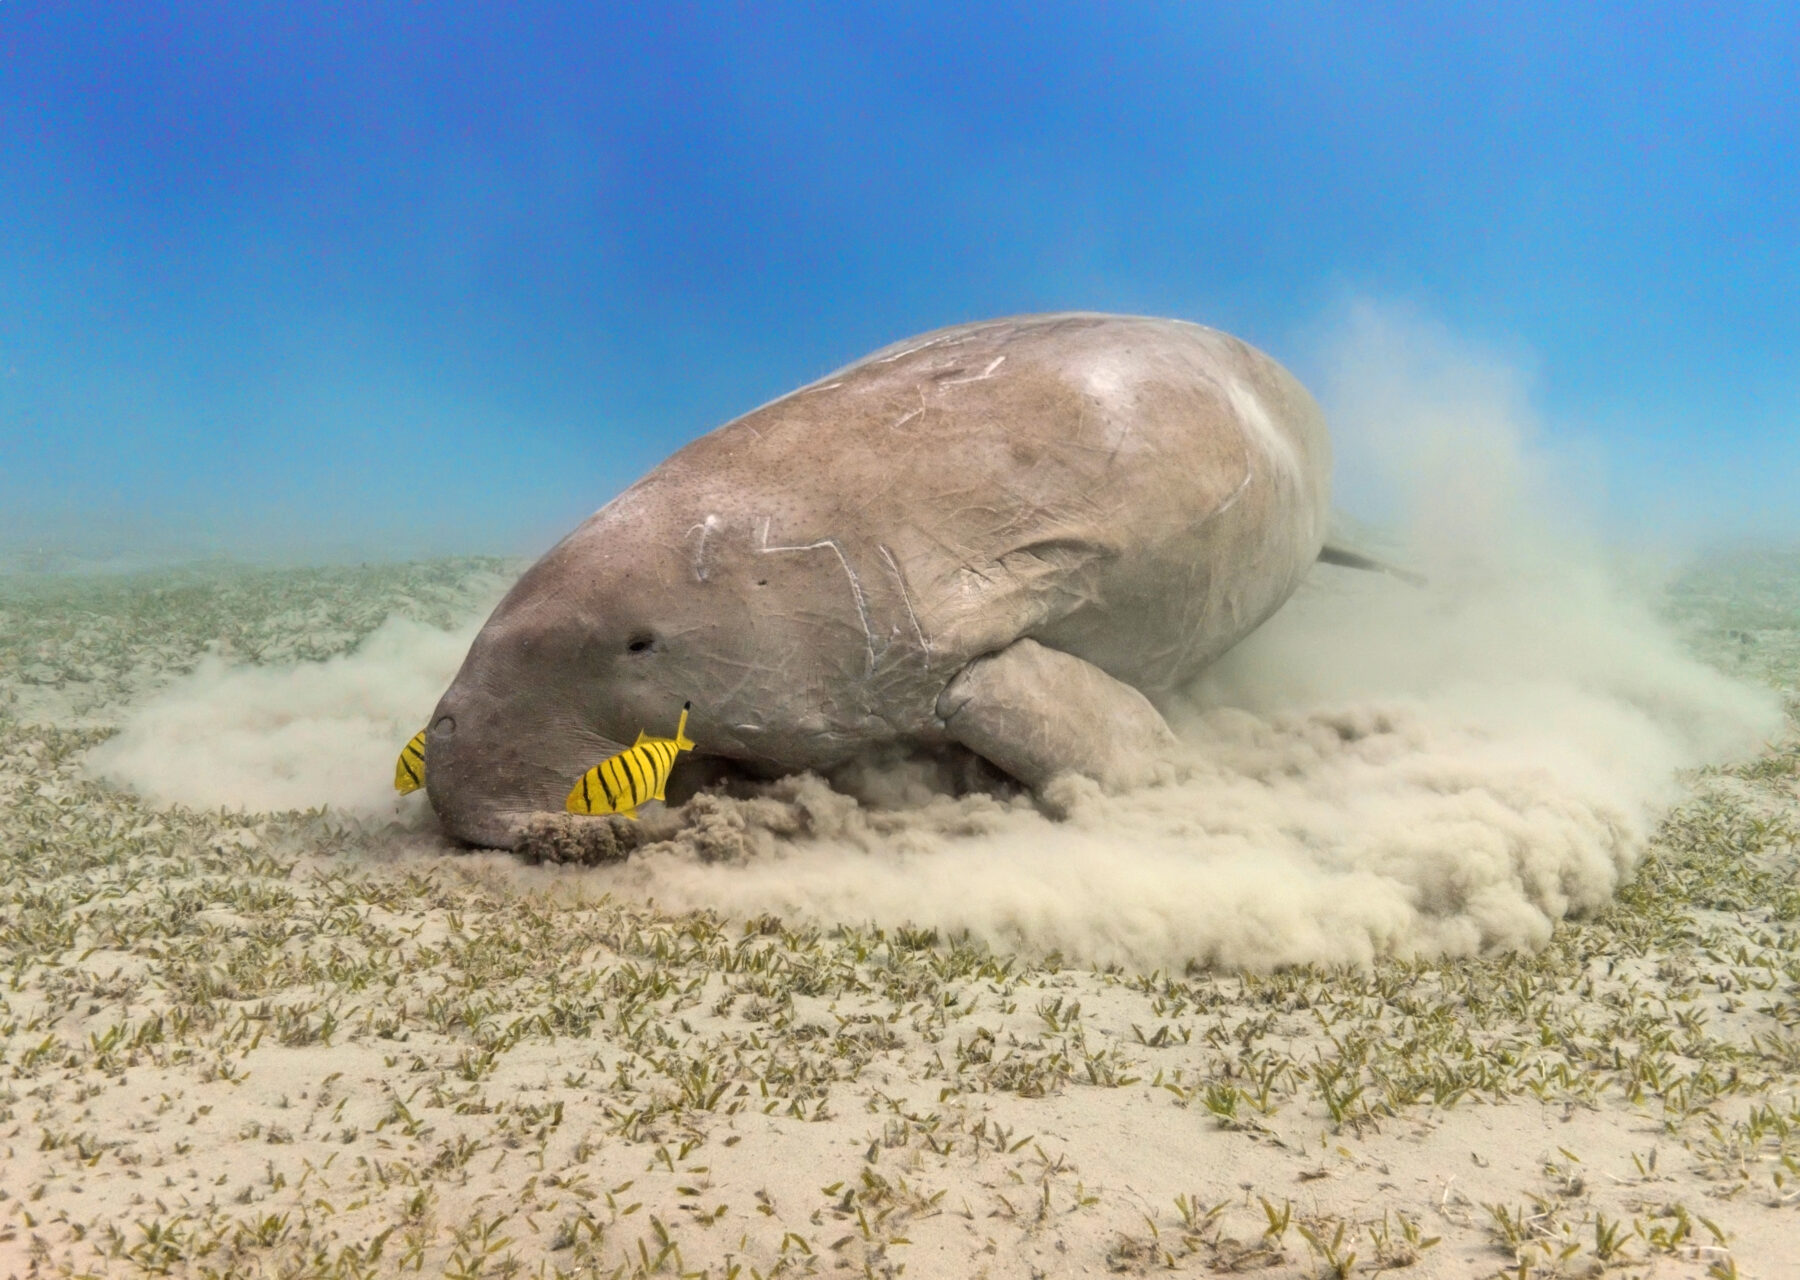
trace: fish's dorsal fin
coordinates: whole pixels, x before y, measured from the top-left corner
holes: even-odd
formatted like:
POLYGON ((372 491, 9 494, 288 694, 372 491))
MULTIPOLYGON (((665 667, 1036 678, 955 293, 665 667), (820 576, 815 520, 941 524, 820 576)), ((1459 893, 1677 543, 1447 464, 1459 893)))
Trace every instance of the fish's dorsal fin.
POLYGON ((640 729, 638 736, 631 749, 638 747, 651 740, 647 734, 647 731, 640 729))
POLYGON ((673 740, 678 750, 694 750, 697 745, 685 737, 685 728, 691 707, 691 701, 684 703, 673 740))

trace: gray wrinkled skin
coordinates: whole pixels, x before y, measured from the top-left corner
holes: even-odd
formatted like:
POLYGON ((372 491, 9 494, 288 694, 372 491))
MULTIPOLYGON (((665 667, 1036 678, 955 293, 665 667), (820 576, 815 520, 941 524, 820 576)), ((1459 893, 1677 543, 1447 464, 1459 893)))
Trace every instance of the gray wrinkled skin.
POLYGON ((828 770, 875 750, 973 751, 1032 787, 1067 769, 1129 786, 1173 740, 1155 707, 1281 606, 1320 552, 1328 513, 1329 443, 1317 405, 1271 358, 1224 334, 1182 321, 1064 313, 958 326, 899 343, 737 419, 680 450, 571 533, 523 576, 489 619, 431 720, 427 744, 429 797, 449 834, 470 843, 511 848, 532 813, 558 812, 579 774, 643 730, 667 735, 686 700, 697 751, 761 771, 828 770))

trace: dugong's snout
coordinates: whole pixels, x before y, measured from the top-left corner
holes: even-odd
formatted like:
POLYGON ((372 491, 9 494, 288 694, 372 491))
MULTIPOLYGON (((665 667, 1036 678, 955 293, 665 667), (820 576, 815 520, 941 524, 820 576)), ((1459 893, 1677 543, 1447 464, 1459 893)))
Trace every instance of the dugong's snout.
POLYGON ((511 848, 515 842, 511 832, 518 819, 500 810, 480 776, 476 749, 466 749, 464 745, 476 735, 460 731, 474 728, 467 713, 460 717, 440 704, 426 734, 427 794, 446 834, 461 842, 484 847, 511 848))
POLYGON ((571 781, 579 775, 581 757, 547 750, 540 737, 526 738, 501 710, 482 698, 461 696, 454 686, 440 703, 426 732, 427 794, 446 834, 459 842, 481 847, 511 849, 517 846, 523 824, 536 813, 562 810, 571 781), (542 756, 553 756, 548 768, 542 756))

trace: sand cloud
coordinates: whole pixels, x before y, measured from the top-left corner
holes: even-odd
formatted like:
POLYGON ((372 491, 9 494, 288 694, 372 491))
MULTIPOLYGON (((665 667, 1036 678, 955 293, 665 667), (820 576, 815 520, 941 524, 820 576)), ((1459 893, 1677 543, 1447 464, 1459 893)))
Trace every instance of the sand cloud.
MULTIPOLYGON (((1050 789, 1050 814, 1024 797, 913 795, 906 805, 870 805, 809 776, 772 784, 751 798, 700 797, 686 827, 619 866, 549 871, 503 861, 520 880, 652 896, 664 905, 921 926, 1091 962, 1171 967, 1193 961, 1262 967, 1297 961, 1363 962, 1378 954, 1446 955, 1543 944, 1557 919, 1602 905, 1636 862, 1657 809, 1676 795, 1680 770, 1753 747, 1781 725, 1775 698, 1692 660, 1646 604, 1650 589, 1587 530, 1580 495, 1592 474, 1539 445, 1523 382, 1506 362, 1391 309, 1353 309, 1329 342, 1320 386, 1354 496, 1377 505, 1382 536, 1352 539, 1430 576, 1424 591, 1378 576, 1321 567, 1288 607, 1198 682, 1173 713, 1185 753, 1168 783, 1118 797, 1071 778, 1050 789)), ((213 661, 126 716, 123 733, 94 753, 94 768, 159 799, 260 809, 328 804, 372 816, 397 812, 388 785, 396 749, 426 717, 473 635, 392 620, 351 655, 278 671, 213 661)), ((910 791, 891 775, 880 782, 889 795, 910 791)))
POLYGON ((367 637, 353 652, 321 662, 263 666, 208 655, 194 671, 123 714, 120 734, 95 748, 87 758, 90 771, 163 803, 268 811, 331 806, 359 816, 420 816, 416 807, 398 804, 391 783, 398 749, 422 727, 479 628, 479 617, 448 631, 405 617, 392 617, 367 637))

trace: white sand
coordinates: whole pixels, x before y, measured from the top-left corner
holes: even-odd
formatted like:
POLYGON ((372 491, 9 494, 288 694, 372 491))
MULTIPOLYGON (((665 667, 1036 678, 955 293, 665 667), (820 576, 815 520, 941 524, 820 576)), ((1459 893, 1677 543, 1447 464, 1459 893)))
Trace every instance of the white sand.
MULTIPOLYGON (((33 682, 0 733, 0 1275, 774 1274, 1051 1275, 1228 1270, 1297 1277, 1403 1266, 1421 1276, 1526 1274, 1793 1275, 1800 1228, 1800 755, 1793 724, 1749 766, 1607 792, 1620 772, 1561 770, 1562 799, 1621 815, 1597 899, 1576 836, 1548 881, 1520 861, 1496 883, 1536 912, 1536 924, 1452 945, 1332 953, 1275 973, 1185 969, 1173 956, 1202 935, 1293 961, 1273 922, 1182 935, 1153 901, 1138 931, 1094 932, 1128 907, 1134 883, 1075 885, 1105 908, 1021 899, 1004 928, 967 904, 1002 900, 958 885, 953 853, 994 857, 974 813, 898 842, 899 865, 945 878, 936 896, 876 892, 879 816, 803 784, 756 804, 812 812, 824 833, 785 839, 777 859, 864 860, 881 929, 852 892, 771 899, 778 863, 705 864, 674 846, 623 868, 549 868, 447 850, 418 823, 197 810, 138 797, 87 775, 82 760, 98 736, 66 724, 117 723, 193 662, 226 614, 244 646, 283 636, 288 647, 235 671, 235 703, 264 714, 252 673, 317 700, 319 673, 395 613, 441 628, 492 586, 458 597, 432 568, 346 578, 221 579, 161 607, 135 583, 83 584, 76 611, 46 586, 0 592, 0 703, 33 682)), ((1774 624, 1800 596, 1800 573, 1768 575, 1759 561, 1678 583, 1691 648, 1792 689, 1799 675, 1790 639, 1774 624)), ((1312 730, 1266 708, 1172 791, 1131 802, 1078 796, 1067 824, 1001 806, 996 823, 1078 843, 1092 825, 1146 823, 1159 841, 1183 786, 1243 799, 1246 777, 1285 776, 1312 730)), ((1378 759, 1314 760, 1294 796, 1316 834, 1357 811, 1343 794, 1406 764, 1409 738, 1446 732, 1435 720, 1378 759)), ((1662 743, 1701 743, 1710 722, 1664 700, 1662 743)), ((311 749, 271 733, 242 740, 236 758, 303 759, 311 749)), ((1454 893, 1432 928, 1480 914, 1454 893)), ((1388 937, 1431 937, 1403 917, 1388 937)))

